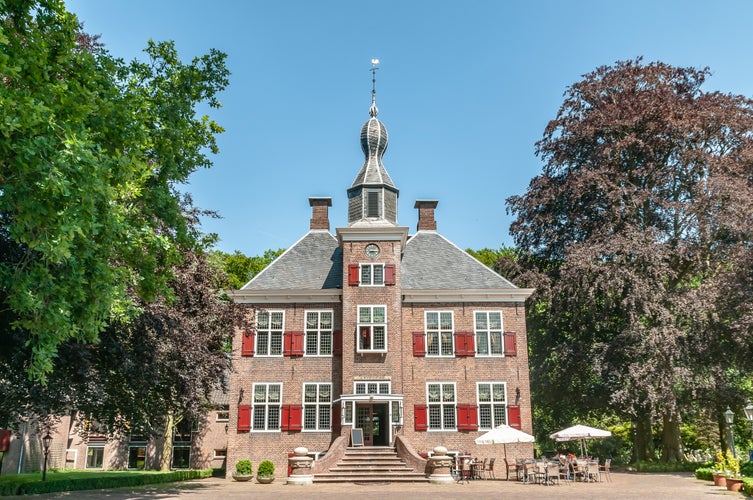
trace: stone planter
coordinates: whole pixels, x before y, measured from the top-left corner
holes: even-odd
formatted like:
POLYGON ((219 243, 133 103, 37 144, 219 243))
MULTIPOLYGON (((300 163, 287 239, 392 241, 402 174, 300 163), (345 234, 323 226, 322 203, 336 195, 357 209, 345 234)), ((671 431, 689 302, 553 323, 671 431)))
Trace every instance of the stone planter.
POLYGON ((726 477, 722 474, 713 473, 712 475, 713 481, 715 486, 725 487, 726 485, 726 477))
POLYGON ((743 485, 743 480, 739 478, 726 478, 726 486, 727 490, 735 492, 741 492, 743 485))
POLYGON ((274 476, 257 476, 257 482, 261 484, 269 484, 273 482, 275 478, 274 476))
POLYGON ((232 473, 232 476, 233 480, 243 482, 250 481, 255 476, 251 475, 246 475, 234 473, 232 473))

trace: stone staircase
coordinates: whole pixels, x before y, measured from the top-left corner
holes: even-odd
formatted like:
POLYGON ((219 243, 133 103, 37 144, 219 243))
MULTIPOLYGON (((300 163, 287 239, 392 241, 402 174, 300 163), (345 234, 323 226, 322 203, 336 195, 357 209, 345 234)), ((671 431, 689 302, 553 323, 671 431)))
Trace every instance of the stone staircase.
POLYGON ((339 462, 327 472, 314 474, 313 483, 329 483, 342 482, 365 483, 403 482, 428 482, 428 479, 423 472, 417 472, 406 464, 399 456, 394 447, 348 447, 339 462))

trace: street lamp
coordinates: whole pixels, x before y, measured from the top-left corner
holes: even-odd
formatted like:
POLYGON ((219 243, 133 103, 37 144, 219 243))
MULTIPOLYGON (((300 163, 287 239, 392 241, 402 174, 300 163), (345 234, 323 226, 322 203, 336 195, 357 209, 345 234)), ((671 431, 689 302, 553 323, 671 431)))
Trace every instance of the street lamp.
POLYGON ((725 420, 729 427, 732 449, 733 456, 737 459, 734 441, 734 433, 732 425, 734 422, 734 412, 728 407, 724 414, 725 416, 725 420))
POLYGON ((46 481, 46 475, 47 465, 49 450, 52 438, 48 432, 42 439, 44 455, 42 481, 46 481))

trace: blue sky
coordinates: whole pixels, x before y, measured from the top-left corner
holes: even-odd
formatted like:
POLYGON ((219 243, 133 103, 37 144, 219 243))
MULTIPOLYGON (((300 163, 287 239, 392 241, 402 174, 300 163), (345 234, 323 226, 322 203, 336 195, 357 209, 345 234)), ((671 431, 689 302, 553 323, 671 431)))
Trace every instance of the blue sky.
POLYGON ((542 170, 534 149, 548 121, 555 117, 566 88, 597 67, 640 56, 678 66, 710 67, 713 73, 704 89, 753 96, 753 1, 649 0, 607 1, 383 0, 379 2, 355 0, 233 0, 67 0, 67 7, 83 21, 87 32, 100 35, 110 53, 125 59, 141 58, 148 39, 174 41, 181 57, 187 60, 215 48, 227 53, 231 85, 220 97, 223 107, 210 115, 227 130, 219 138, 220 151, 212 168, 195 173, 187 189, 200 207, 221 212, 222 220, 204 220, 204 230, 220 235, 219 250, 257 255, 268 249, 287 248, 309 230, 309 196, 331 196, 331 230, 347 225, 346 192, 364 161, 359 142, 360 128, 368 118, 371 89, 370 59, 381 59, 377 76, 377 103, 390 140, 383 162, 400 191, 398 222, 414 232, 418 216, 413 206, 416 199, 437 199, 438 231, 462 248, 482 249, 512 245, 504 199, 525 192, 530 180, 542 170))

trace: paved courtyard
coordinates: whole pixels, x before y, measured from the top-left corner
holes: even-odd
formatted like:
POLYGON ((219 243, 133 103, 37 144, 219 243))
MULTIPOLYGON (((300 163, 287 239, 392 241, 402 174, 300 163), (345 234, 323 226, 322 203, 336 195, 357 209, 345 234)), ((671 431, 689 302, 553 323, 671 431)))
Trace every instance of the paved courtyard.
POLYGON ((689 474, 660 474, 612 473, 612 482, 592 483, 564 483, 560 485, 546 486, 503 481, 473 481, 467 484, 432 485, 428 484, 393 484, 365 485, 345 484, 298 486, 285 485, 284 480, 268 485, 235 482, 216 478, 136 488, 58 493, 31 496, 38 499, 107 500, 186 499, 190 500, 274 499, 327 499, 346 495, 366 499, 401 498, 405 500, 470 497, 474 499, 519 499, 564 497, 576 499, 679 499, 742 498, 743 494, 729 492, 722 488, 716 487, 710 482, 697 480, 689 474))

